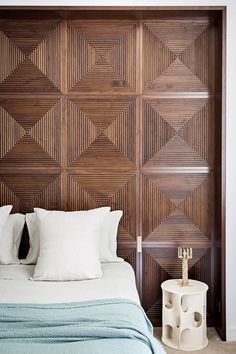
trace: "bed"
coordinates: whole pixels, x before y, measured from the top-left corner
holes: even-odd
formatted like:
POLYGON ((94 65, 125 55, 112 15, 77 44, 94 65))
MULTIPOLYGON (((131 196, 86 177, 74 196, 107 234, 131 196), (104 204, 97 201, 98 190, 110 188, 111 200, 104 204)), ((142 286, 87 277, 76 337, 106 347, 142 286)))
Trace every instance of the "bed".
POLYGON ((0 265, 0 353, 4 354, 11 353, 23 354, 34 353, 105 354, 151 354, 161 354, 165 353, 162 347, 152 336, 152 327, 140 305, 138 293, 136 288, 134 272, 131 266, 126 262, 115 262, 102 264, 103 277, 98 279, 81 281, 58 282, 46 281, 32 281, 28 279, 33 275, 34 265, 0 265))

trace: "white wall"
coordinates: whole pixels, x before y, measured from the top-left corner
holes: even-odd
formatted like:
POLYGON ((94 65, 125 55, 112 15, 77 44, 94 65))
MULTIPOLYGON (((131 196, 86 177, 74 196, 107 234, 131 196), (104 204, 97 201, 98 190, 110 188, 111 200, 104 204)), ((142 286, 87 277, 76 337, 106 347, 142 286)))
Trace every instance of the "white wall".
POLYGON ((226 284, 227 340, 236 340, 236 304, 235 306, 236 297, 236 209, 235 205, 236 201, 236 113, 236 0, 226 0, 222 1, 216 0, 155 0, 102 0, 104 1, 94 0, 79 1, 73 0, 0 0, 0 5, 18 5, 41 6, 45 5, 52 6, 57 6, 61 5, 66 6, 136 6, 208 6, 227 6, 227 97, 226 101, 227 105, 226 114, 227 115, 226 150, 227 157, 226 158, 226 215, 226 266, 226 284))

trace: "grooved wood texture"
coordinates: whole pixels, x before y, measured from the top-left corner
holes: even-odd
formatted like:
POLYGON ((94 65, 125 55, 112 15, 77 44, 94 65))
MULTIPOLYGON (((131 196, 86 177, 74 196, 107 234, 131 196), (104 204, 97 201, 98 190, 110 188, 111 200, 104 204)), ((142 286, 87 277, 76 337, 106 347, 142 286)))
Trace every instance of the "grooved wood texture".
POLYGON ((68 60, 69 64, 68 77, 68 88, 70 91, 99 92, 109 92, 129 91, 134 92, 136 85, 136 23, 122 21, 122 27, 118 21, 111 21, 108 25, 107 21, 87 22, 89 21, 69 21, 68 26, 68 60))
POLYGON ((44 208, 49 209, 60 209, 61 205, 60 194, 60 174, 45 174, 38 174, 36 170, 33 175, 32 173, 24 173, 0 174, 0 204, 13 204, 13 212, 32 212, 35 206, 44 208))
POLYGON ((134 98, 106 99, 95 98, 71 99, 68 103, 68 118, 67 122, 68 138, 68 160, 69 166, 100 167, 98 166, 110 167, 113 159, 116 159, 116 164, 125 167, 134 167, 136 160, 136 103, 134 98))
MULTIPOLYGON (((215 92, 217 87, 215 37, 217 32, 214 19, 190 19, 163 19, 143 21, 143 40, 142 123, 142 194, 142 210, 141 214, 144 251, 143 258, 143 304, 150 318, 156 323, 157 318, 161 313, 161 296, 160 283, 169 278, 179 278, 181 274, 181 263, 177 258, 176 247, 183 244, 193 247, 194 258, 190 262, 190 277, 207 282, 210 288, 208 299, 212 299, 214 291, 214 258, 212 257, 215 237, 214 230, 215 217, 214 212, 214 170, 217 157, 215 146, 216 121, 215 108, 215 92)), ((211 300, 208 310, 210 318, 214 317, 214 305, 211 300)))
POLYGON ((40 99, 25 98, 22 102, 22 98, 4 99, 0 99, 0 166, 39 166, 60 166, 61 156, 61 101, 58 99, 40 99))
POLYGON ((144 135, 143 158, 143 165, 148 167, 155 166, 175 167, 179 166, 183 167, 194 166, 204 167, 207 166, 211 167, 213 162, 214 157, 212 149, 214 131, 212 130, 213 108, 213 104, 212 99, 185 99, 149 99, 143 101, 143 125, 144 135))
POLYGON ((178 242, 199 243, 208 243, 211 238, 211 225, 212 225, 210 204, 209 203, 212 199, 212 177, 208 174, 175 174, 164 174, 143 176, 143 214, 142 218, 147 221, 143 226, 143 236, 145 241, 160 242, 178 242))
MULTIPOLYGON (((221 69, 217 64, 221 55, 220 40, 220 26, 215 12, 148 12, 149 16, 138 12, 121 19, 121 13, 116 17, 114 13, 104 12, 97 20, 94 12, 90 15, 86 11, 86 19, 76 18, 76 13, 63 10, 51 13, 45 12, 36 17, 37 12, 25 13, 22 19, 14 13, 13 19, 4 19, 2 11, 0 18, 0 204, 13 203, 15 212, 31 212, 35 206, 51 209, 73 210, 94 208, 109 205, 113 210, 120 209, 124 212, 118 232, 118 254, 132 264, 136 272, 138 286, 145 310, 155 324, 159 321, 161 314, 161 282, 169 278, 181 277, 181 265, 176 252, 178 245, 183 244, 193 247, 194 258, 190 262, 190 277, 208 282, 209 287, 209 316, 214 322, 215 300, 214 295, 217 272, 215 268, 216 214, 220 179, 214 179, 221 166, 219 140, 221 132, 220 102, 221 98, 221 69), (136 255, 136 238, 140 234, 143 239, 143 255, 136 255)), ((217 245, 222 237, 217 233, 217 245)))
POLYGON ((61 89, 61 34, 61 25, 59 21, 49 20, 39 21, 35 20, 29 21, 12 21, 0 20, 0 32, 1 46, 3 46, 3 54, 0 60, 0 93, 14 93, 18 92, 39 93, 59 93, 61 89))
POLYGON ((167 20, 148 21, 144 21, 144 49, 143 53, 144 71, 143 90, 147 91, 204 92, 209 89, 214 91, 214 80, 211 79, 214 74, 214 56, 209 59, 209 55, 214 49, 214 26, 209 19, 201 20, 197 19, 193 20, 184 19, 178 20, 171 19, 167 20))

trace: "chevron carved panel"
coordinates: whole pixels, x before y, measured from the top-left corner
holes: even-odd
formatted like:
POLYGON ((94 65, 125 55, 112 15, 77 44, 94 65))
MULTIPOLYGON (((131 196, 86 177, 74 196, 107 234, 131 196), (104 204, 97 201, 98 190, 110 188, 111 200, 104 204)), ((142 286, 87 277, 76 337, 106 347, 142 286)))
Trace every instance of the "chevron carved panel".
POLYGON ((163 174, 165 173, 146 176, 143 176, 142 196, 143 204, 142 221, 143 219, 143 235, 145 242, 171 242, 177 244, 180 242, 187 244, 199 243, 207 245, 211 237, 211 227, 212 221, 210 216, 211 214, 212 185, 212 176, 207 174, 163 174))
POLYGON ((13 212, 22 212, 20 213, 33 212, 33 207, 40 207, 48 209, 60 209, 61 202, 60 199, 61 192, 60 191, 60 175, 56 174, 39 174, 36 172, 33 174, 24 174, 4 175, 0 175, 0 205, 13 204, 13 212))
POLYGON ((214 66, 214 30, 213 25, 208 19, 202 20, 173 20, 165 20, 145 21, 143 25, 143 60, 144 64, 143 79, 143 91, 163 91, 202 92, 214 89, 214 78, 213 74, 214 66), (208 59, 212 56, 212 60, 208 59))
POLYGON ((114 159, 117 166, 121 166, 134 167, 136 162, 135 150, 136 146, 136 99, 128 98, 111 99, 107 98, 88 98, 84 99, 73 99, 68 102, 68 117, 67 121, 68 141, 68 165, 72 167, 76 166, 93 167, 112 167, 114 159))
POLYGON ((68 80, 68 90, 74 92, 79 91, 105 93, 124 91, 125 92, 135 92, 136 86, 136 76, 135 72, 136 62, 136 23, 123 21, 121 22, 105 20, 103 21, 70 21, 68 25, 68 59, 69 63, 68 80))
POLYGON ((61 38, 61 25, 58 20, 36 21, 38 20, 26 21, 14 21, 0 20, 0 46, 2 50, 0 58, 0 93, 14 93, 19 92, 34 93, 60 93, 61 91, 61 38))
POLYGON ((213 136, 213 105, 211 99, 188 99, 147 99, 143 100, 143 158, 143 165, 147 167, 164 166, 178 167, 197 166, 201 167, 212 166, 214 157, 212 152, 213 136))
POLYGON ((74 210, 89 209, 104 206, 110 206, 114 210, 123 210, 123 216, 121 220, 118 236, 118 241, 128 241, 133 242, 135 238, 136 217, 134 211, 136 208, 136 202, 134 197, 136 185, 136 176, 132 173, 96 173, 70 174, 68 177, 68 210, 74 210))
MULTIPOLYGON (((144 289, 149 289, 149 291, 143 291, 143 305, 149 317, 154 320, 161 316, 162 300, 161 283, 166 280, 172 278, 181 279, 182 266, 180 261, 177 256, 177 248, 162 248, 145 248, 143 251, 143 273, 144 271, 143 285, 144 289)), ((209 286, 209 300, 211 297, 211 291, 213 291, 211 286, 212 282, 211 277, 211 252, 210 248, 193 248, 193 259, 189 260, 189 275, 191 278, 200 280, 207 283, 209 286)), ((208 312, 211 312, 212 308, 209 301, 208 312)))
POLYGON ((19 98, 13 98, 9 99, 0 99, 0 166, 56 166, 60 166, 61 156, 61 102, 57 99, 36 99, 26 98, 23 100, 19 98))

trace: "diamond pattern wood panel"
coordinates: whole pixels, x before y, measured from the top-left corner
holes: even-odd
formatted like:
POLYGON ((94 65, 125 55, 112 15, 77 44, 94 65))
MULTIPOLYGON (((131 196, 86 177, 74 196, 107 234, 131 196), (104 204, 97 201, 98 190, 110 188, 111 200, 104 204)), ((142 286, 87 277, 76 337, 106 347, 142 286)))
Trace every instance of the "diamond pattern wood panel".
POLYGON ((61 63, 62 59, 61 54, 61 22, 52 20, 37 21, 20 21, 18 20, 14 21, 0 20, 0 39, 2 51, 4 54, 0 56, 0 93, 32 92, 43 93, 60 93, 61 89, 61 63))
POLYGON ((212 221, 210 217, 212 195, 212 176, 205 174, 182 174, 164 174, 143 176, 143 211, 142 215, 143 225, 143 236, 146 242, 167 242, 179 243, 180 240, 183 243, 208 243, 211 238, 211 229, 212 221))
POLYGON ((116 21, 104 20, 106 21, 70 21, 68 25, 68 63, 69 67, 68 76, 68 90, 74 92, 96 92, 101 93, 122 92, 134 92, 136 88, 136 23, 122 21, 122 25, 116 21))
POLYGON ((143 28, 144 44, 143 55, 144 68, 143 87, 143 91, 194 92, 202 92, 210 90, 214 90, 213 76, 214 68, 214 26, 209 19, 201 20, 176 20, 166 20, 144 21, 143 28), (212 60, 208 60, 210 56, 212 60))
MULTIPOLYGON (((217 157, 214 153, 215 135, 215 100, 214 93, 217 88, 215 26, 214 20, 195 18, 190 19, 166 18, 155 20, 144 20, 142 26, 143 43, 142 114, 142 142, 141 149, 143 171, 142 182, 142 234, 144 242, 143 269, 143 303, 148 315, 154 322, 161 317, 161 282, 169 278, 179 278, 181 274, 181 264, 177 259, 176 250, 178 245, 186 244, 193 247, 194 258, 190 263, 191 268, 190 274, 193 278, 206 282, 210 287, 208 301, 214 292, 214 281, 212 275, 212 267, 213 261, 211 248, 215 238, 213 227, 214 223, 214 166, 217 157)), ((209 306, 209 313, 211 317, 214 313, 212 300, 209 306)))
POLYGON ((33 212, 33 207, 40 207, 48 209, 60 209, 61 203, 60 178, 60 174, 40 174, 36 172, 33 174, 18 173, 12 174, 0 174, 0 205, 9 204, 13 204, 13 212, 22 212, 20 213, 33 212))
POLYGON ((219 199, 214 195, 222 182, 215 177, 220 169, 220 146, 221 76, 219 66, 221 51, 219 23, 214 22, 216 17, 207 13, 173 12, 138 12, 121 19, 121 12, 102 13, 97 20, 94 11, 85 13, 86 17, 76 17, 78 13, 63 10, 59 12, 40 12, 41 20, 34 11, 14 19, 0 19, 0 204, 13 203, 15 212, 31 212, 35 206, 51 209, 76 210, 94 208, 107 205, 124 211, 118 233, 118 254, 132 264, 136 271, 138 284, 143 290, 143 304, 150 318, 156 322, 161 315, 161 282, 171 277, 180 277, 180 262, 176 260, 176 247, 183 243, 194 247, 194 258, 191 262, 190 276, 208 283, 211 287, 208 296, 214 298, 209 305, 209 314, 214 313, 215 302, 214 291, 214 249, 216 242, 215 230, 220 223, 216 223, 215 212, 219 199), (143 256, 136 253, 136 235, 143 235, 143 256))
POLYGON ((143 100, 143 165, 147 167, 164 166, 182 167, 186 166, 197 166, 201 167, 212 166, 214 157, 212 152, 213 136, 214 132, 212 128, 213 112, 213 103, 211 99, 188 99, 148 99, 143 100))
POLYGON ((115 159, 117 166, 135 167, 136 159, 136 103, 134 98, 118 98, 120 99, 100 98, 93 98, 73 99, 68 102, 68 118, 67 122, 68 140, 68 166, 101 167, 110 167, 115 159))
POLYGON ((57 99, 36 99, 28 98, 23 100, 20 98, 12 99, 0 99, 0 166, 60 166, 61 156, 61 102, 57 99))
POLYGON ((68 177, 68 210, 74 210, 89 209, 104 206, 111 206, 112 210, 123 210, 124 215, 121 220, 118 236, 118 242, 134 242, 136 233, 136 216, 133 210, 136 210, 136 202, 134 197, 136 188, 136 176, 132 173, 96 173, 70 174, 68 177))

